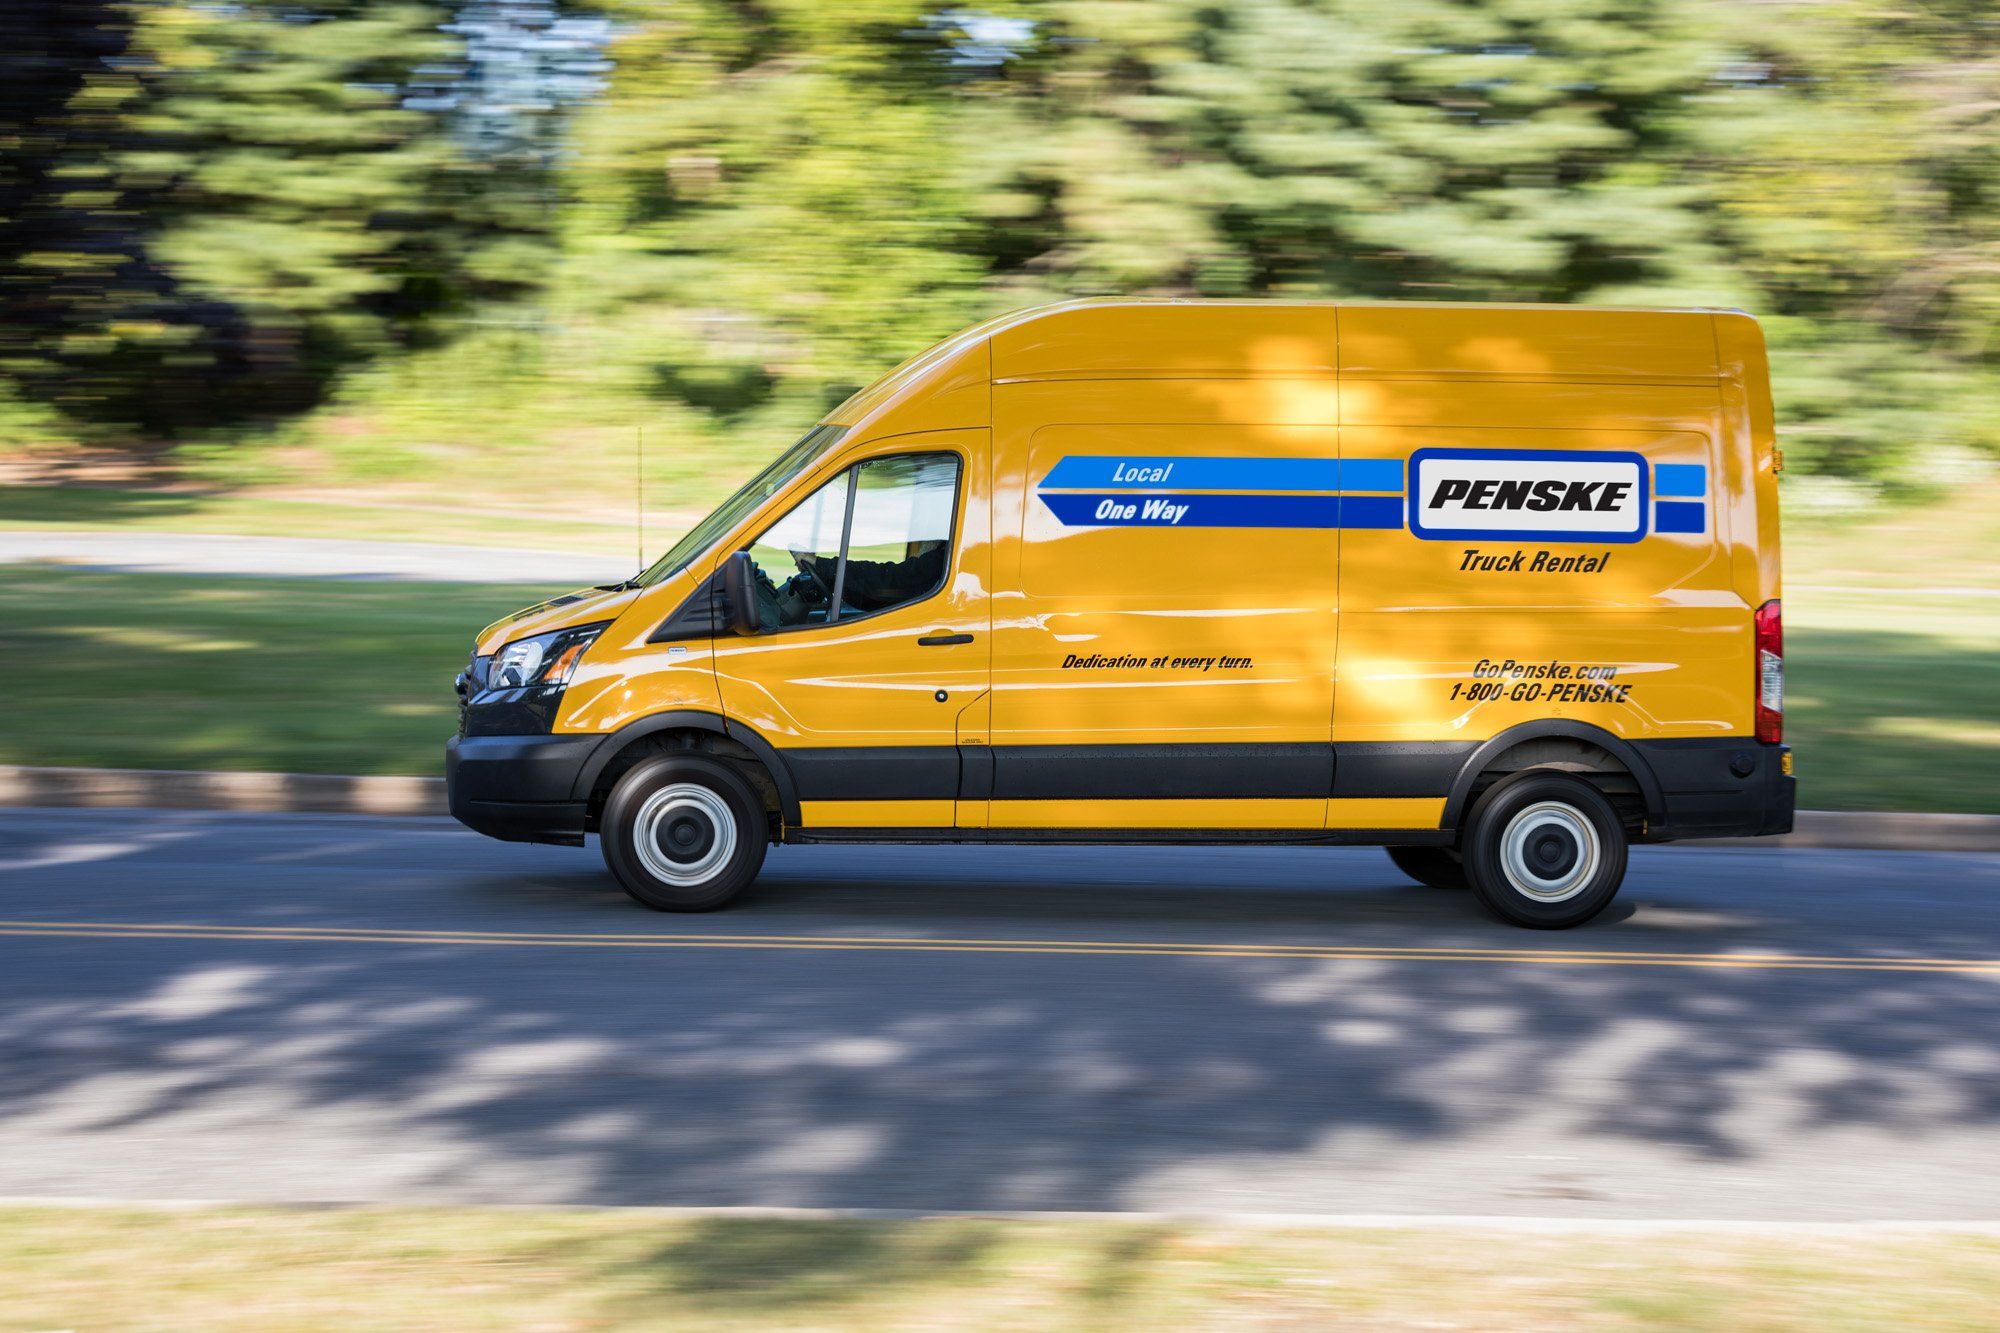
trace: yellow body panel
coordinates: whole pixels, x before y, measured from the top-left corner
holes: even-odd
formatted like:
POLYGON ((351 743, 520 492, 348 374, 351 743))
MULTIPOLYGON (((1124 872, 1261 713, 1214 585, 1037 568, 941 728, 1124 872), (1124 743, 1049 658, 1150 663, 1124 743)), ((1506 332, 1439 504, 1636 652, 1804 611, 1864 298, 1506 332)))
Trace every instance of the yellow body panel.
MULTIPOLYGON (((1334 453, 1332 386, 1313 382, 1147 380, 1038 383, 996 387, 994 453, 993 745, 1325 741, 1331 710, 1336 627, 1333 579, 1277 580, 1245 569, 1243 533, 1237 530, 1063 526, 1034 496, 1034 486, 1067 454, 1116 454, 1165 458, 1236 451, 1305 459, 1334 453), (1143 659, 1144 666, 1083 666, 1094 658, 1143 659)), ((1338 558, 1335 532, 1297 528, 1256 534, 1265 567, 1330 575, 1338 558)))
POLYGON ((1437 830, 1447 799, 1393 768, 1405 746, 1459 753, 1525 723, 1569 722, 1627 742, 1746 737, 1752 731, 1751 611, 1779 594, 1775 443, 1762 338, 1739 313, 1486 306, 1144 301, 1077 303, 990 321, 914 358, 827 418, 847 433, 680 574, 654 587, 536 611, 488 630, 480 651, 546 628, 616 618, 580 664, 553 730, 606 733, 668 711, 711 714, 798 764, 802 828, 1013 830, 1437 830), (735 552, 857 459, 944 450, 963 460, 948 577, 935 597, 851 621, 665 645, 648 637, 735 552), (1541 473, 1557 479, 1561 510, 1536 509, 1541 473), (969 634, 962 644, 918 647, 917 638, 969 634))
POLYGON ((687 711, 721 714, 722 704, 716 676, 713 644, 703 639, 664 645, 648 642, 652 631, 692 593, 700 580, 685 573, 657 587, 641 591, 584 656, 564 697, 554 730, 559 733, 610 733, 664 712, 687 711))
MULTIPOLYGON (((1403 530, 1341 532, 1341 636, 1334 741, 1413 741, 1485 737, 1541 717, 1578 719, 1625 738, 1734 735, 1749 730, 1750 603, 1731 586, 1725 550, 1708 535, 1653 534, 1633 545, 1545 544, 1504 541, 1419 541, 1403 530), (1535 571, 1533 561, 1541 551, 1603 562, 1579 571, 1535 571), (1495 569, 1467 568, 1468 552, 1498 558, 1495 569), (1581 678, 1607 686, 1605 691, 1555 690, 1581 678), (1529 553, 1520 570, 1504 568, 1523 549, 1529 553), (1569 670, 1567 682, 1534 673, 1569 670), (1615 704, 1589 696, 1622 694, 1615 704)), ((1571 387, 1400 384, 1390 412, 1374 394, 1342 406, 1375 417, 1422 417, 1424 425, 1388 425, 1342 416, 1342 458, 1403 460, 1424 447, 1639 453, 1653 464, 1720 466, 1713 442, 1717 401, 1714 386, 1614 388, 1618 425, 1606 426, 1603 391, 1571 387), (1533 428, 1465 425, 1494 418, 1537 420, 1533 428)))
POLYGON ((1372 797, 1368 798, 1335 798, 1328 802, 1326 827, 1334 829, 1437 829, 1446 802, 1440 797, 1404 798, 1372 797))
POLYGON ((834 801, 807 801, 802 804, 803 822, 806 827, 839 828, 949 829, 955 825, 954 801, 938 800, 834 801))
POLYGON ((809 801, 802 804, 805 827, 899 829, 983 827, 998 829, 1121 829, 1144 830, 1199 829, 1284 830, 1352 829, 1436 829, 1444 804, 1443 798, 1337 798, 1324 801, 1301 799, 1086 800, 989 801, 990 817, 973 826, 956 816, 952 801, 809 801))
POLYGON ((1325 802, 1305 799, 1220 799, 1135 800, 1131 799, 995 800, 992 804, 990 827, 998 829, 1117 829, 1158 830, 1171 829, 1316 830, 1324 828, 1325 802))

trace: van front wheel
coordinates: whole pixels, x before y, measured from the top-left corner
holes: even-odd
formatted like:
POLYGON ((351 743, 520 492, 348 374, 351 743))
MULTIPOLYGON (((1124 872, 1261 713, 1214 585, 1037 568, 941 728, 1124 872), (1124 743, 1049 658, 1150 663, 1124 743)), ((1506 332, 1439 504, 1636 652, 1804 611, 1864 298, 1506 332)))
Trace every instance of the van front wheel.
POLYGON ((1529 771, 1504 779, 1484 793, 1471 814, 1463 844, 1463 860, 1471 888, 1481 904, 1506 921, 1529 928, 1560 929, 1580 925, 1600 913, 1616 894, 1626 869, 1628 841, 1618 814, 1607 798, 1587 782, 1564 775, 1529 771))
POLYGON ((747 780, 728 766, 704 756, 684 755, 644 762, 623 776, 612 790, 600 820, 600 845, 608 867, 630 896, 647 907, 663 911, 705 911, 724 906, 755 879, 767 849, 767 828, 762 802, 747 780))

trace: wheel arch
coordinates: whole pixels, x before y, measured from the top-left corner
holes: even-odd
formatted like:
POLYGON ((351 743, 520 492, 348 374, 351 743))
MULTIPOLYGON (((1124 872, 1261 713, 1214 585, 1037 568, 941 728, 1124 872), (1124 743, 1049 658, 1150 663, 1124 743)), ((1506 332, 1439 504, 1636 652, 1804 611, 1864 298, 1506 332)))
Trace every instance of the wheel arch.
POLYGON ((779 816, 789 828, 800 824, 800 808, 797 787, 779 751, 752 729, 717 714, 696 710, 672 710, 636 720, 607 735, 586 760, 572 794, 577 799, 594 802, 603 777, 619 760, 634 758, 635 747, 650 748, 648 742, 678 733, 695 733, 740 745, 763 770, 775 790, 779 816))
POLYGON ((1464 762, 1447 798, 1440 823, 1443 828, 1460 828, 1484 777, 1496 770, 1510 753, 1546 741, 1574 741, 1603 751, 1632 777, 1649 823, 1663 821, 1665 811, 1662 789, 1649 763, 1636 746, 1597 726, 1574 720, 1544 719, 1512 726, 1479 745, 1464 762))

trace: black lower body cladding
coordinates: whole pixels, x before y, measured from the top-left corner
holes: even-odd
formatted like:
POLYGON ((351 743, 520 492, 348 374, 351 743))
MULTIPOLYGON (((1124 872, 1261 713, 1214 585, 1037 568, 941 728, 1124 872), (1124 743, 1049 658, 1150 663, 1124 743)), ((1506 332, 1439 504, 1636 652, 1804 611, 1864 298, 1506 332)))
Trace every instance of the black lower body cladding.
POLYGON ((1634 745, 1651 770, 1660 788, 1661 817, 1653 822, 1645 841, 1694 838, 1769 836, 1793 831, 1797 782, 1789 771, 1789 747, 1740 738, 1638 741, 1634 745))
MULTIPOLYGON (((1175 799, 1277 797, 1447 797, 1464 786, 1479 746, 1465 742, 1379 744, 904 747, 776 750, 764 756, 786 797, 788 827, 792 792, 804 800, 994 799, 1175 799)), ((470 828, 504 840, 580 844, 586 831, 591 779, 629 738, 615 734, 458 737, 446 749, 450 812, 470 828)), ((1792 828, 1796 794, 1784 747, 1738 738, 1613 742, 1646 793, 1648 822, 1642 841, 1780 834, 1792 828)), ((937 830, 926 839, 978 837, 977 830, 937 830)), ((723 735, 719 718, 709 728, 723 735)))
POLYGON ((969 747, 962 799, 1027 800, 1098 799, 1321 798, 1333 792, 1334 750, 1330 744, 1168 744, 969 747))
MULTIPOLYGON (((846 748, 779 751, 805 800, 922 800, 955 790, 960 800, 1449 797, 1469 783, 1481 743, 1455 741, 1321 744, 1209 744, 846 748)), ((1648 826, 1642 840, 1755 836, 1791 831, 1796 783, 1785 771, 1785 747, 1736 738, 1622 742, 1605 734, 1606 749, 1632 768, 1647 802, 1648 826)), ((1558 733, 1596 740, 1571 726, 1558 733)))
POLYGON ((502 840, 582 845, 585 833, 588 792, 577 792, 587 763, 607 737, 598 734, 454 737, 446 745, 446 779, 449 810, 453 817, 473 830, 502 840))

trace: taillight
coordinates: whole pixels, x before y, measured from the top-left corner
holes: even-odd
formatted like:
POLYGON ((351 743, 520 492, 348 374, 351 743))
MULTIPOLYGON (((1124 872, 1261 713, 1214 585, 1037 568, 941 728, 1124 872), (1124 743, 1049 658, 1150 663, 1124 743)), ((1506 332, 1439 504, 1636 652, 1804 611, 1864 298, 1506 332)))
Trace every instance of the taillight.
POLYGON ((1779 743, 1783 738, 1783 685, 1784 677, 1781 602, 1774 598, 1759 607, 1754 616, 1755 668, 1756 674, 1755 735, 1758 742, 1779 743))

